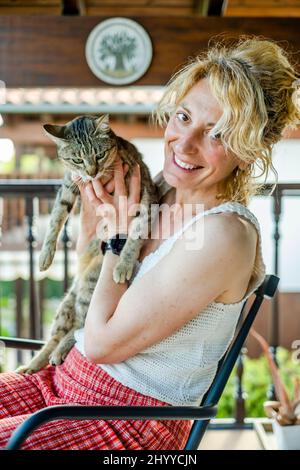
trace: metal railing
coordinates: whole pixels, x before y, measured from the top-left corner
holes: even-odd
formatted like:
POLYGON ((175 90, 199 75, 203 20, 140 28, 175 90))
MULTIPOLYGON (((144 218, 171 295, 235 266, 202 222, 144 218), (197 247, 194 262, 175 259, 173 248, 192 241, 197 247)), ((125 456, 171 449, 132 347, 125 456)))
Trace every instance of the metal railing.
MULTIPOLYGON (((39 339, 42 335, 41 325, 40 304, 41 299, 37 292, 37 283, 35 277, 34 267, 36 240, 33 228, 35 211, 34 210, 34 199, 53 199, 61 185, 61 180, 35 180, 9 179, 7 180, 0 180, 0 197, 20 198, 24 198, 25 202, 25 208, 24 212, 27 228, 27 235, 26 239, 29 257, 29 331, 31 339, 39 339)), ((68 282, 69 278, 68 271, 68 267, 69 237, 67 227, 68 220, 64 226, 62 238, 64 253, 64 293, 68 288, 68 282)), ((16 307, 17 335, 20 335, 21 314, 21 299, 18 298, 22 289, 16 286, 16 307)), ((22 282, 18 278, 16 282, 22 282)))

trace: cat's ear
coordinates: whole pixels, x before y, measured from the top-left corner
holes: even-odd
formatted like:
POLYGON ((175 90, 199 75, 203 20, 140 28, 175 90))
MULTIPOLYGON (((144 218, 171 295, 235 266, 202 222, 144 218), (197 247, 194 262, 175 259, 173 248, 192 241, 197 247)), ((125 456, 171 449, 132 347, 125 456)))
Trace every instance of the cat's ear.
POLYGON ((107 114, 101 116, 95 120, 95 133, 100 132, 110 131, 109 120, 109 115, 107 114))
POLYGON ((65 139, 65 134, 66 126, 54 125, 50 124, 46 124, 44 125, 43 126, 44 130, 48 137, 50 137, 57 145, 61 147, 65 146, 68 142, 66 138, 65 139))

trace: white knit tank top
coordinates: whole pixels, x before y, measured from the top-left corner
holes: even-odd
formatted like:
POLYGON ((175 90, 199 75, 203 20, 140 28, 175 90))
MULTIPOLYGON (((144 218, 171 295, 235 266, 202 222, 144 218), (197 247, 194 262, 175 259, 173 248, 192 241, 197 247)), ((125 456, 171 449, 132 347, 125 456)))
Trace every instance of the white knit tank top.
MULTIPOLYGON (((219 302, 212 302, 197 315, 172 335, 149 347, 132 357, 119 363, 109 364, 97 364, 112 377, 126 386, 146 395, 151 396, 172 405, 199 406, 217 371, 218 362, 225 352, 233 338, 240 313, 244 303, 263 281, 266 272, 261 250, 261 237, 259 223, 253 213, 242 204, 234 202, 227 202, 196 215, 182 228, 170 237, 162 242, 155 251, 146 256, 141 262, 137 261, 135 271, 130 283, 134 282, 142 276, 170 251, 177 238, 194 222, 199 218, 208 214, 227 212, 234 212, 244 217, 254 224, 258 233, 256 256, 252 276, 245 294, 240 301, 230 304, 219 302)), ((75 331, 76 347, 84 355, 83 329, 75 331)))

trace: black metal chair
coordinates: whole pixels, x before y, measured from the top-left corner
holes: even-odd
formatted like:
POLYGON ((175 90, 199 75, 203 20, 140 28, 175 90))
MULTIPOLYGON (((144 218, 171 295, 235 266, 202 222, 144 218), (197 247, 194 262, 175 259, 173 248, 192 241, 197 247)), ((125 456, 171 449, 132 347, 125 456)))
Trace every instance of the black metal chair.
MULTIPOLYGON (((215 417, 217 412, 217 405, 255 318, 265 297, 271 299, 275 294, 280 279, 274 275, 266 275, 263 282, 255 292, 255 298, 245 318, 237 329, 236 335, 228 350, 219 363, 216 375, 200 406, 173 406, 167 407, 121 406, 97 406, 71 405, 51 406, 34 413, 16 429, 7 445, 6 449, 11 450, 19 449, 29 434, 41 425, 52 420, 69 419, 89 420, 94 419, 156 419, 162 420, 166 419, 195 420, 191 429, 189 437, 184 450, 197 450, 211 418, 215 417)), ((35 350, 39 349, 44 343, 43 341, 0 337, 7 347, 35 350)), ((245 300, 241 312, 241 319, 247 302, 245 300)))

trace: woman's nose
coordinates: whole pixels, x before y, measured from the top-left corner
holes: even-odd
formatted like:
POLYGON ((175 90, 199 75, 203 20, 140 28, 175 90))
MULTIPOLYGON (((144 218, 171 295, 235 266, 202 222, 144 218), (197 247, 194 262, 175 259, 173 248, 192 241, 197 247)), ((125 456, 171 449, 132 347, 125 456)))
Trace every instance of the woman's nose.
POLYGON ((195 154, 197 151, 197 141, 195 140, 195 136, 189 134, 183 136, 179 138, 174 147, 175 152, 182 155, 183 154, 195 154))

